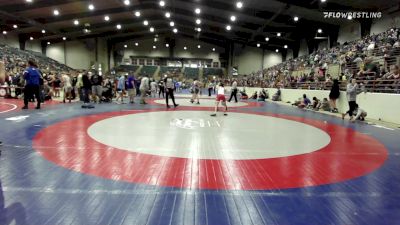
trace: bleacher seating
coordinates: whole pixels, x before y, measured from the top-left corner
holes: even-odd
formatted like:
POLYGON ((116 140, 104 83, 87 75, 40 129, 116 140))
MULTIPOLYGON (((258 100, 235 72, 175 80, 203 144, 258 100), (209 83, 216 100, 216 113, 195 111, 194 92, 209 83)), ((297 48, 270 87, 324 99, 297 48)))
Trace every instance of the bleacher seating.
POLYGON ((221 68, 204 68, 203 72, 203 76, 207 77, 208 76, 223 76, 223 72, 221 68))
POLYGON ((161 66, 160 69, 160 74, 171 73, 180 73, 182 69, 181 67, 175 67, 161 66))
POLYGON ((140 66, 130 65, 119 65, 119 66, 115 68, 116 72, 127 72, 134 73, 139 67, 140 66))
POLYGON ((156 66, 143 66, 143 67, 140 72, 141 77, 142 76, 146 75, 150 77, 153 77, 154 73, 156 72, 158 67, 156 66))
POLYGON ((191 79, 199 79, 199 68, 194 68, 189 67, 185 68, 184 74, 186 78, 191 79))

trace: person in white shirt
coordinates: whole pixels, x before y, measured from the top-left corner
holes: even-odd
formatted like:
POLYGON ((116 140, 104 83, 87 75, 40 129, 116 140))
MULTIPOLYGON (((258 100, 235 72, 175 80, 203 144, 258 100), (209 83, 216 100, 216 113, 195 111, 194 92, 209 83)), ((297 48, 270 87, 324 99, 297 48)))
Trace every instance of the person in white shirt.
POLYGON ((63 90, 64 94, 63 95, 63 103, 65 103, 67 98, 68 100, 69 98, 69 103, 71 103, 72 93, 71 94, 72 88, 71 78, 66 74, 63 74, 62 76, 63 90))
POLYGON ((228 102, 232 102, 231 101, 234 96, 235 99, 236 104, 238 102, 237 97, 237 93, 238 91, 237 86, 237 82, 235 79, 232 84, 231 91, 231 95, 228 101, 228 102))
POLYGON ((149 80, 150 79, 146 76, 141 79, 141 83, 139 88, 140 90, 140 96, 141 96, 140 100, 140 104, 147 104, 145 100, 146 95, 150 88, 149 80))
POLYGON ((151 92, 151 97, 155 96, 153 97, 156 98, 157 90, 157 84, 154 79, 150 84, 151 92))
POLYGON ((356 108, 353 113, 354 114, 356 115, 354 119, 351 120, 351 122, 355 122, 357 120, 364 121, 366 116, 367 116, 367 112, 364 110, 360 108, 359 108, 358 104, 356 104, 356 108))
POLYGON ((216 99, 215 112, 210 116, 215 116, 217 115, 218 107, 220 103, 225 107, 224 110, 224 114, 222 115, 227 116, 228 114, 227 115, 228 108, 226 102, 225 93, 225 89, 223 83, 220 83, 217 87, 217 95, 216 99))

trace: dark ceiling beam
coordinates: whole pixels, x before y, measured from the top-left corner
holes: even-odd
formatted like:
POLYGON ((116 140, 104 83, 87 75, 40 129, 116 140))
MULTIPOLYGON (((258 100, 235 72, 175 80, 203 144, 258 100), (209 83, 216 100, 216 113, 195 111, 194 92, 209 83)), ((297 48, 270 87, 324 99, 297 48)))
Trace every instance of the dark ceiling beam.
POLYGON ((293 5, 304 8, 308 9, 319 10, 354 10, 353 8, 345 5, 339 4, 333 2, 327 1, 323 3, 319 0, 304 1, 294 0, 275 0, 286 4, 288 4, 293 5))
POLYGON ((2 10, 13 13, 26 11, 28 10, 32 10, 44 8, 49 7, 58 6, 71 3, 82 2, 90 2, 90 0, 42 0, 37 2, 31 3, 22 3, 6 5, 2 6, 2 10))

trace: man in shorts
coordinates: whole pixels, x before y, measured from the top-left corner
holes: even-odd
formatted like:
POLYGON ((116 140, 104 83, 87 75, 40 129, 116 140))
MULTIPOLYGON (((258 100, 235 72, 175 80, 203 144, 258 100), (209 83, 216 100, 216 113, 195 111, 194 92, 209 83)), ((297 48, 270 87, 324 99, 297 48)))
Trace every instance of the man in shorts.
POLYGON ((221 82, 217 87, 217 92, 216 103, 215 110, 214 114, 212 114, 210 115, 215 117, 217 114, 219 103, 220 103, 225 107, 224 116, 225 116, 229 115, 227 114, 228 108, 226 102, 225 93, 225 89, 223 84, 221 82))
POLYGON ((92 93, 93 101, 97 103, 101 102, 102 92, 103 92, 102 88, 103 82, 102 76, 101 76, 96 72, 91 76, 92 88, 92 93))

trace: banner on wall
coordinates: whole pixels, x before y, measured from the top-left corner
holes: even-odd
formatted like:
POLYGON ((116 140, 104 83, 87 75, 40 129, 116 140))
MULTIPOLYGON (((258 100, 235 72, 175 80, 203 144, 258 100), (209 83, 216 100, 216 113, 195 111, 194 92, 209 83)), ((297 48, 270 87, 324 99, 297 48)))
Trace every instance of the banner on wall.
POLYGON ((5 65, 3 61, 0 61, 0 84, 3 84, 5 82, 6 76, 5 65))

